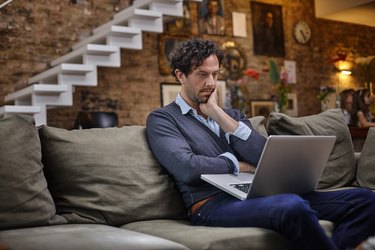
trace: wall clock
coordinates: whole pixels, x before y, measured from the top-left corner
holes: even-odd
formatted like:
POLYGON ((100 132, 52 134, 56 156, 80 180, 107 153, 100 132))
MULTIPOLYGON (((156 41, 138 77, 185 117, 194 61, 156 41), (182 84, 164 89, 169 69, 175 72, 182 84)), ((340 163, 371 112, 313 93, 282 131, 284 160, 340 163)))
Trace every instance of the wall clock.
POLYGON ((310 26, 305 22, 304 21, 300 21, 295 25, 294 30, 294 36, 297 42, 301 44, 305 44, 309 42, 311 38, 311 34, 312 34, 310 26))

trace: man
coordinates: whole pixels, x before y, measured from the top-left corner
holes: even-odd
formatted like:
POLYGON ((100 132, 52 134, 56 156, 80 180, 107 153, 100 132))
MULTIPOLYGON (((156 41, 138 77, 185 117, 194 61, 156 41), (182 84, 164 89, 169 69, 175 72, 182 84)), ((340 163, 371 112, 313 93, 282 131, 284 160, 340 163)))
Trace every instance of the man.
POLYGON ((254 172, 265 143, 265 138, 255 131, 247 118, 237 110, 219 108, 216 86, 223 54, 212 42, 196 38, 192 38, 180 45, 171 55, 171 63, 172 73, 181 84, 181 91, 174 102, 151 113, 147 120, 147 138, 154 155, 173 177, 188 209, 192 225, 231 227, 261 227, 277 231, 288 239, 292 249, 344 249, 355 246, 375 232, 375 196, 371 191, 359 189, 331 192, 312 192, 304 195, 286 194, 254 198, 241 201, 200 180, 200 174, 211 174, 249 172, 254 172), (332 239, 328 238, 319 224, 318 219, 330 220, 336 223, 332 239))
POLYGON ((207 0, 207 14, 199 20, 199 28, 201 33, 215 35, 225 35, 225 21, 223 17, 218 15, 219 5, 218 0, 207 0))

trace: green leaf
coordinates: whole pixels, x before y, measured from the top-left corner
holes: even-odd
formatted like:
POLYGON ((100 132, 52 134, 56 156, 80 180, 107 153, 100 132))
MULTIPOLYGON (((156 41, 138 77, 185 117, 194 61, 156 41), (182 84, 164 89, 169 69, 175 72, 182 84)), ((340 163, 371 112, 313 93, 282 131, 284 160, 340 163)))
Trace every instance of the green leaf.
POLYGON ((269 63, 270 65, 270 69, 269 73, 271 81, 273 84, 277 84, 280 80, 280 78, 277 66, 274 60, 270 59, 269 63))

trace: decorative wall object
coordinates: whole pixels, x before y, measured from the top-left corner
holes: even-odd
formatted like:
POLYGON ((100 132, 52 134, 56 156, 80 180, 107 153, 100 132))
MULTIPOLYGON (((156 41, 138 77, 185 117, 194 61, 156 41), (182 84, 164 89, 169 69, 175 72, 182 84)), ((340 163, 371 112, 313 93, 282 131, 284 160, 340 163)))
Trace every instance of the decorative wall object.
POLYGON ((171 70, 169 64, 169 55, 180 43, 188 38, 188 36, 186 35, 177 35, 166 34, 162 35, 159 35, 159 51, 158 49, 159 57, 159 72, 163 75, 168 75, 172 72, 169 71, 171 70))
POLYGON ((236 12, 232 12, 232 18, 233 32, 233 36, 238 37, 247 37, 246 20, 246 14, 244 13, 236 12))
POLYGON ((257 116, 263 116, 267 118, 272 111, 273 111, 275 106, 275 102, 271 100, 252 100, 250 104, 251 104, 251 115, 252 117, 257 116))
POLYGON ((160 85, 161 99, 161 106, 165 106, 174 101, 180 91, 181 85, 178 83, 163 83, 160 85))
POLYGON ((225 35, 225 21, 223 11, 223 4, 222 0, 202 0, 199 9, 199 18, 198 23, 199 27, 199 31, 201 34, 220 35, 225 35))
POLYGON ((262 55, 278 57, 284 57, 284 44, 283 25, 282 10, 282 6, 278 5, 273 5, 255 2, 251 0, 251 6, 252 24, 253 32, 254 54, 257 55, 262 55))
POLYGON ((166 23, 166 32, 172 34, 191 34, 192 32, 192 26, 191 11, 189 6, 189 2, 184 1, 183 4, 183 16, 181 17, 176 18, 166 23))
POLYGON ((287 105, 285 111, 286 114, 290 116, 297 117, 298 115, 298 108, 297 97, 296 93, 288 93, 287 96, 288 100, 287 105))
POLYGON ((225 78, 231 80, 235 80, 240 79, 243 75, 243 71, 246 69, 247 65, 246 55, 244 51, 236 42, 232 41, 225 41, 221 47, 224 53, 224 57, 222 65, 223 69, 222 73, 225 78))

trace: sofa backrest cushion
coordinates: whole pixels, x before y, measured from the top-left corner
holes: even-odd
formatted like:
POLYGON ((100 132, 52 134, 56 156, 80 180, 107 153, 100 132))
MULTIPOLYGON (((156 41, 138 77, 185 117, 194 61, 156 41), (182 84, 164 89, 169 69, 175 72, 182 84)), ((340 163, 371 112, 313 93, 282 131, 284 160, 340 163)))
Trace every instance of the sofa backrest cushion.
POLYGON ((264 122, 265 122, 265 117, 263 116, 256 116, 249 118, 251 124, 256 131, 260 133, 263 137, 267 138, 268 136, 267 130, 266 130, 264 122))
POLYGON ((343 112, 339 109, 330 109, 319 114, 302 117, 291 117, 281 113, 271 113, 269 119, 267 130, 269 134, 312 135, 336 135, 336 141, 318 186, 319 189, 328 188, 336 188, 346 186, 351 184, 355 175, 355 170, 356 164, 353 146, 349 129, 344 120, 343 112))
POLYGON ((186 218, 186 213, 182 201, 175 189, 173 181, 155 159, 149 149, 145 133, 145 126, 128 126, 120 128, 101 128, 78 130, 68 130, 44 126, 39 129, 42 146, 42 160, 45 166, 46 175, 51 193, 55 201, 58 213, 68 219, 69 223, 99 223, 117 226, 136 221, 143 220, 167 218, 186 218))
POLYGON ((10 114, 0 119, 0 220, 0 230, 23 227, 39 226, 57 224, 62 224, 67 222, 64 218, 55 214, 55 206, 49 190, 47 188, 47 183, 43 171, 43 166, 41 162, 41 147, 37 129, 31 116, 16 115, 10 114))
POLYGON ((368 131, 367 137, 361 152, 358 164, 357 170, 356 181, 359 186, 365 187, 370 189, 375 190, 375 127, 370 127, 368 131))

